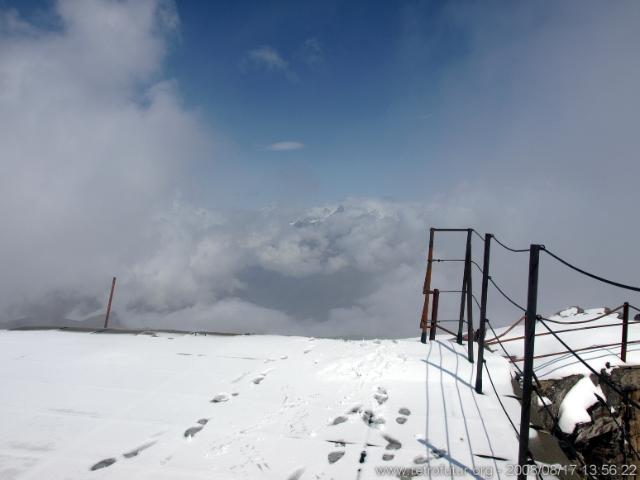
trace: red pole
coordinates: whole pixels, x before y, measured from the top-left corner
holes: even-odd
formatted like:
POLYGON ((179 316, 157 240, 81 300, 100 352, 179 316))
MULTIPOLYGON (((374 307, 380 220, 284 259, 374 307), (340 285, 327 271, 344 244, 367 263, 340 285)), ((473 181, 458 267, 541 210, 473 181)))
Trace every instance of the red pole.
POLYGON ((113 277, 112 282, 109 299, 107 309, 104 325, 105 330, 108 326, 108 324, 112 303, 116 281, 116 277, 113 277))
POLYGON ((622 362, 626 362, 627 345, 628 331, 629 307, 629 303, 625 302, 623 305, 623 319, 622 332, 621 355, 622 362))
POLYGON ((434 236, 435 230, 434 228, 430 228, 429 246, 428 250, 427 267, 425 279, 423 287, 424 301, 421 318, 420 327, 422 331, 421 336, 421 342, 426 343, 427 334, 426 334, 428 323, 428 318, 429 298, 431 291, 431 280, 433 257, 434 236))

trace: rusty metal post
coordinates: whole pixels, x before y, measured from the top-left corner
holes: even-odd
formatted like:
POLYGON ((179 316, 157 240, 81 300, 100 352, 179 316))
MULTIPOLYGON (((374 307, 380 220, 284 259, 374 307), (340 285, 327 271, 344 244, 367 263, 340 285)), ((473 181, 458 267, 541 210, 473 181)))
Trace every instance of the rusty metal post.
POLYGON ((469 228, 467 237, 465 257, 463 278, 463 282, 461 290, 461 297, 459 315, 459 319, 458 330, 456 340, 458 344, 462 345, 463 331, 463 327, 465 312, 465 304, 469 297, 468 293, 468 289, 470 270, 468 267, 470 263, 471 257, 470 247, 471 241, 471 231, 469 228))
POLYGON ((477 367, 475 389, 477 393, 482 393, 482 379, 484 358, 484 346, 486 330, 486 320, 488 285, 490 266, 490 254, 491 240, 493 235, 489 233, 485 233, 484 242, 484 249, 481 296, 480 319, 478 342, 478 362, 477 367))
POLYGON ((543 245, 531 244, 530 251, 527 304, 525 320, 525 331, 524 360, 522 380, 522 397, 519 439, 518 466, 519 464, 518 480, 527 480, 526 466, 529 459, 529 431, 533 373, 535 330, 537 318, 538 276, 539 266, 539 252, 543 245))
POLYGON ((110 293, 107 309, 106 316, 105 315, 104 329, 108 328, 108 325, 109 319, 112 303, 115 287, 116 281, 116 277, 114 276, 112 280, 111 288, 110 293))
POLYGON ((621 354, 621 358, 623 362, 626 362, 627 345, 628 335, 629 308, 629 302, 624 302, 623 307, 623 320, 622 331, 621 354))
POLYGON ((431 288, 431 281, 433 257, 433 250, 435 229, 430 227, 429 243, 426 274, 423 289, 423 294, 425 295, 421 318, 420 327, 422 329, 421 338, 421 343, 426 343, 426 333, 428 322, 429 299, 431 288))
POLYGON ((439 301, 439 289, 433 289, 433 297, 432 314, 430 332, 429 336, 429 340, 435 340, 436 331, 437 327, 438 309, 439 301))

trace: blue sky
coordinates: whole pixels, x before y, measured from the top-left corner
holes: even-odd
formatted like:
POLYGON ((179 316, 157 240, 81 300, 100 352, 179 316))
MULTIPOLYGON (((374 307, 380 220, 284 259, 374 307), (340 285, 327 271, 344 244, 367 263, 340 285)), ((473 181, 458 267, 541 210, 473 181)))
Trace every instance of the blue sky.
MULTIPOLYGON (((388 2, 238 2, 228 1, 204 2, 184 0, 174 4, 180 25, 169 38, 160 78, 174 80, 185 108, 198 115, 206 126, 214 150, 187 162, 191 185, 182 192, 187 198, 213 205, 247 208, 274 205, 306 206, 353 196, 425 201, 471 182, 484 182, 495 188, 505 188, 523 168, 530 175, 537 175, 521 152, 559 141, 550 122, 563 127, 575 119, 561 117, 568 90, 580 90, 583 71, 597 67, 598 59, 582 58, 577 45, 598 42, 593 23, 604 13, 596 2, 583 9, 579 2, 488 3, 424 1, 388 2), (267 147, 282 142, 296 142, 302 149, 273 151, 267 147), (560 63, 560 68, 548 68, 544 56, 553 47, 549 64, 560 63), (510 146, 511 139, 535 133, 539 140, 525 138, 510 146)), ((62 27, 53 1, 15 2, 4 0, 0 5, 16 9, 27 20, 45 29, 62 27)), ((593 99, 589 90, 589 98, 577 98, 567 106, 569 113, 579 101, 589 106, 593 99)), ((626 3, 609 15, 624 15, 626 3)), ((579 145, 568 144, 573 158, 579 145)), ((604 19, 596 28, 610 28, 604 19)), ((558 161, 572 165, 566 156, 558 161)), ((611 39, 611 49, 619 39, 611 39)))
POLYGON ((438 161, 433 152, 434 137, 438 134, 440 71, 463 55, 465 50, 465 31, 439 25, 442 7, 441 2, 414 3, 377 2, 374 9, 371 3, 345 2, 187 2, 177 3, 182 24, 180 40, 169 60, 170 71, 178 80, 189 105, 201 109, 227 143, 227 153, 279 185, 281 181, 301 182, 304 186, 291 192, 303 202, 354 195, 379 195, 403 198, 421 196, 429 164, 437 167, 438 161), (281 68, 250 61, 251 52, 264 47, 272 48, 287 65, 281 68), (265 151, 264 147, 279 141, 298 141, 305 145, 304 149, 282 152, 265 151))

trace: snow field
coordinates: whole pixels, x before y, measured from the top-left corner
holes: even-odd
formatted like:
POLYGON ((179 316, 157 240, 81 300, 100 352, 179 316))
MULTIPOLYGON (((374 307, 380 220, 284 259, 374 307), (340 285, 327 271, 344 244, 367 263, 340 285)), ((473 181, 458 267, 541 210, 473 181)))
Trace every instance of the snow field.
MULTIPOLYGON (((425 346, 415 339, 352 341, 275 336, 201 336, 161 333, 149 335, 98 334, 51 331, 0 331, 0 425, 0 479, 257 479, 317 479, 380 478, 377 466, 451 466, 471 477, 505 476, 506 464, 517 460, 517 440, 485 377, 485 395, 479 395, 473 390, 475 367, 466 360, 466 348, 442 338, 425 346)), ((506 408, 517 424, 520 404, 513 398, 509 365, 501 356, 488 354, 487 363, 506 408)))

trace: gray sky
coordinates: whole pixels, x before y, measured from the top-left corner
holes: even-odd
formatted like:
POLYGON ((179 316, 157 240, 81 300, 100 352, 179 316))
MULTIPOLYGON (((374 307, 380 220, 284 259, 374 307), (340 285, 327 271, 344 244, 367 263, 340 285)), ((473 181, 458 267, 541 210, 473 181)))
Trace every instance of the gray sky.
MULTIPOLYGON (((637 198, 640 86, 640 3, 634 2, 458 3, 444 7, 433 2, 409 3, 390 12, 369 12, 365 4, 346 15, 340 36, 313 24, 293 39, 274 34, 274 25, 255 25, 239 38, 220 28, 230 41, 225 51, 201 32, 191 7, 162 2, 61 1, 56 3, 0 4, 0 216, 4 223, 0 239, 0 323, 51 324, 96 317, 104 308, 111 276, 118 276, 114 319, 120 325, 250 332, 363 336, 416 335, 429 226, 470 226, 495 233, 504 241, 520 248, 536 241, 595 273, 640 285, 637 273, 637 198), (350 24, 371 36, 371 51, 355 47, 347 33, 350 24)), ((544 258, 541 273, 541 307, 548 314, 570 305, 615 306, 627 299, 640 305, 636 296, 585 281, 544 258)), ((524 304, 527 258, 494 251, 493 278, 524 304)), ((455 288, 461 280, 459 266, 437 265, 433 286, 455 288)), ((489 311, 497 324, 507 324, 519 315, 492 293, 489 311)), ((462 239, 438 237, 437 256, 462 256, 462 239)), ((454 314, 456 300, 443 302, 443 315, 454 314)), ((286 21, 305 20, 299 11, 286 21)), ((476 259, 481 259, 481 245, 475 244, 476 259)))

